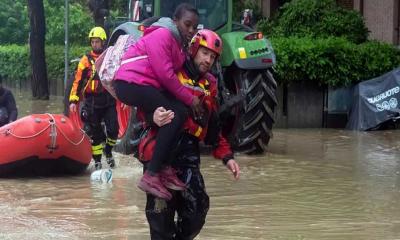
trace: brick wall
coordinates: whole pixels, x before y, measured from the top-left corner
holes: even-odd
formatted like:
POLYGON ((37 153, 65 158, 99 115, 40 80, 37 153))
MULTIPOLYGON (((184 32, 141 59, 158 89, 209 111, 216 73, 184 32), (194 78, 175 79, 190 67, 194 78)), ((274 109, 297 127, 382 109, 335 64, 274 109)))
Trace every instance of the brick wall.
POLYGON ((336 1, 338 5, 342 6, 343 8, 350 9, 354 9, 354 0, 338 0, 336 1))
POLYGON ((370 39, 374 39, 382 41, 389 43, 396 44, 398 40, 397 39, 397 34, 396 30, 397 26, 397 19, 396 18, 398 9, 395 9, 396 4, 395 3, 396 0, 382 0, 378 1, 374 0, 364 0, 363 13, 365 21, 367 26, 370 31, 370 39))

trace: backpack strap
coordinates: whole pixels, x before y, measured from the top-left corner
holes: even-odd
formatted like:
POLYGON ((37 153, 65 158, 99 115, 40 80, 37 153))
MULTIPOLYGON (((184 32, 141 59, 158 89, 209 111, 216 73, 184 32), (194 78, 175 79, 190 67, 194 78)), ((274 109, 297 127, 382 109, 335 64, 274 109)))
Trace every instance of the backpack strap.
POLYGON ((84 54, 86 55, 88 59, 91 64, 91 75, 88 80, 89 81, 93 80, 95 76, 96 72, 95 61, 93 57, 91 55, 89 51, 88 53, 84 54))
POLYGON ((139 56, 123 60, 122 62, 121 60, 121 65, 123 65, 131 62, 135 62, 135 61, 148 58, 148 56, 146 55, 142 55, 144 56, 139 56))

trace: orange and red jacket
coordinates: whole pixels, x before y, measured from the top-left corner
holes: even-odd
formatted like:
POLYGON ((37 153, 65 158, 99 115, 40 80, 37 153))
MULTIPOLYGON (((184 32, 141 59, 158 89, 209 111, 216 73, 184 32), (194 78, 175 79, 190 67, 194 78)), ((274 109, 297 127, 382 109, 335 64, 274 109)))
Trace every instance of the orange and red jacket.
POLYGON ((96 70, 95 63, 96 59, 98 58, 100 54, 97 54, 92 51, 83 56, 80 61, 77 68, 75 75, 74 82, 73 82, 69 98, 70 103, 81 101, 80 97, 85 94, 94 94, 104 92, 104 88, 102 86, 96 70))
MULTIPOLYGON (((182 71, 177 74, 180 81, 184 86, 190 89, 193 95, 198 96, 203 99, 204 106, 207 108, 208 113, 214 112, 216 113, 218 109, 217 98, 217 82, 215 77, 211 74, 207 74, 201 79, 197 81, 197 82, 189 78, 185 72, 182 71)), ((227 139, 220 133, 218 135, 217 143, 213 151, 213 156, 218 159, 224 160, 224 163, 227 163, 225 161, 233 158, 233 153, 230 145, 227 139)), ((204 140, 207 134, 209 119, 206 120, 207 126, 202 126, 198 123, 191 117, 189 117, 184 124, 184 130, 191 135, 197 137, 200 141, 204 140)), ((144 161, 151 159, 152 152, 150 153, 144 149, 140 149, 143 148, 149 147, 151 148, 155 146, 147 146, 155 143, 150 143, 145 141, 147 141, 155 139, 156 132, 153 128, 148 135, 141 142, 139 146, 139 160, 144 161)), ((210 117, 212 114, 206 114, 206 117, 210 117)))

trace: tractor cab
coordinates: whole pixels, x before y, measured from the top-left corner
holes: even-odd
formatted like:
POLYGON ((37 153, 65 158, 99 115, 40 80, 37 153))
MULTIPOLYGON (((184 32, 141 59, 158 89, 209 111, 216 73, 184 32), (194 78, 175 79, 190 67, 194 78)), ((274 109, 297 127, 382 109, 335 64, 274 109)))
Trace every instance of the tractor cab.
POLYGON ((214 1, 202 0, 193 0, 189 1, 175 0, 164 1, 144 0, 131 0, 129 10, 129 18, 131 21, 140 22, 148 18, 155 16, 170 17, 172 18, 174 11, 177 6, 183 2, 187 2, 193 5, 198 11, 200 16, 200 20, 199 29, 207 28, 212 30, 217 31, 227 25, 230 18, 228 5, 229 1, 227 0, 218 0, 214 1))

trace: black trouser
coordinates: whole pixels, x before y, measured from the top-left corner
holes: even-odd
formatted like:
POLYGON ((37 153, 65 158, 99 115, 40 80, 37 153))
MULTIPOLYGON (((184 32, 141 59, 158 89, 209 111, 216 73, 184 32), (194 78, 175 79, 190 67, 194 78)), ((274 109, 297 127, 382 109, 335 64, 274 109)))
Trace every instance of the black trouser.
POLYGON ((0 106, 0 127, 8 123, 9 121, 8 111, 6 107, 0 106))
POLYGON ((190 240, 195 238, 200 232, 204 224, 209 207, 209 197, 206 192, 203 177, 200 171, 200 156, 199 145, 197 139, 184 133, 180 141, 175 158, 172 164, 178 171, 178 178, 188 185, 186 191, 173 191, 173 198, 169 201, 157 198, 150 194, 147 194, 146 215, 150 228, 151 240, 168 240, 172 239, 181 240, 190 240), (175 214, 177 214, 177 222, 174 221, 175 214))
POLYGON ((164 92, 150 86, 144 86, 118 80, 114 81, 114 85, 118 99, 122 102, 128 105, 137 107, 147 114, 152 114, 159 107, 163 107, 167 110, 171 110, 175 113, 171 123, 165 125, 159 128, 156 138, 156 144, 154 150, 153 156, 147 167, 148 171, 152 173, 156 173, 159 172, 162 166, 170 164, 170 149, 175 146, 180 132, 188 114, 187 107, 181 102, 164 92))
POLYGON ((118 137, 119 126, 118 121, 117 113, 115 104, 115 100, 109 99, 109 95, 98 96, 88 95, 85 100, 84 105, 81 111, 81 117, 84 124, 84 129, 92 141, 92 151, 93 157, 95 161, 100 161, 102 156, 103 148, 103 142, 105 142, 105 146, 104 151, 107 157, 112 156, 112 149, 118 137), (102 122, 104 122, 105 128, 105 132, 103 127, 102 122))

